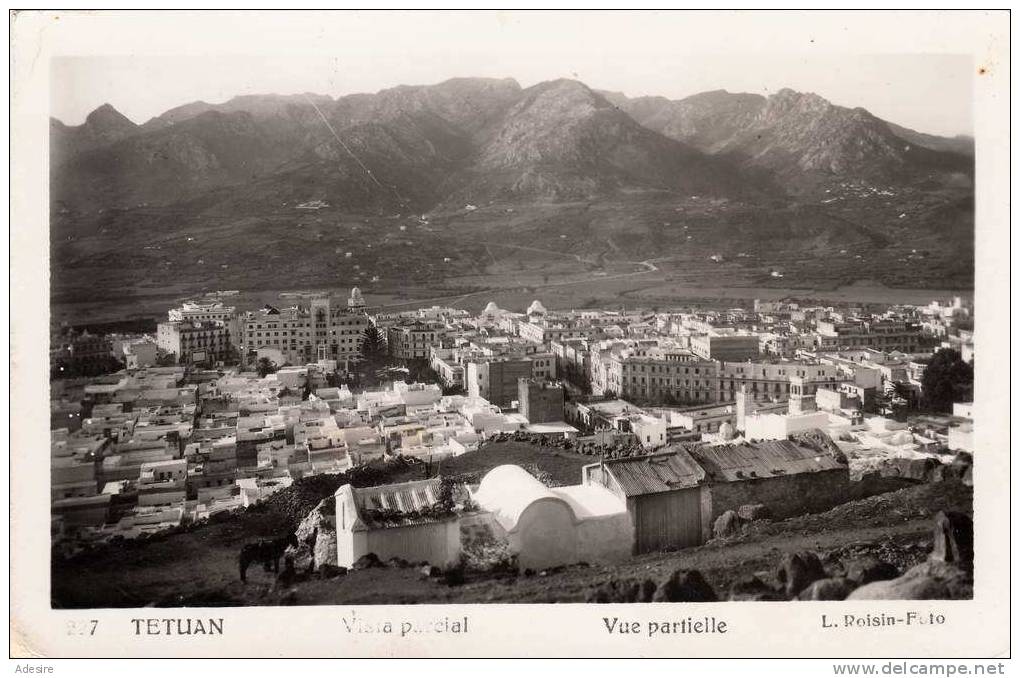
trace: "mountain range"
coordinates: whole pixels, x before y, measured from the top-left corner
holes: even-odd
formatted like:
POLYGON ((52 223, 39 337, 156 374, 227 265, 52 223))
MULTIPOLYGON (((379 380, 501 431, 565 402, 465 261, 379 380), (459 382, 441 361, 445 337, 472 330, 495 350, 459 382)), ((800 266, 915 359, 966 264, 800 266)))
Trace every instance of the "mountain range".
MULTIPOLYGON (((74 128, 52 120, 51 152, 56 200, 68 205, 87 204, 111 207, 172 203, 210 189, 259 181, 275 176, 283 183, 312 178, 325 198, 354 209, 408 204, 416 209, 433 209, 453 197, 476 201, 594 199, 624 188, 738 196, 766 192, 792 194, 835 180, 868 180, 902 185, 925 181, 966 184, 972 174, 973 140, 925 135, 881 120, 864 110, 835 106, 820 97, 784 89, 770 96, 708 92, 677 100, 595 91, 576 81, 558 80, 523 89, 513 80, 455 79, 434 86, 402 87, 335 99, 314 95, 237 97, 223 104, 191 103, 171 110, 138 126, 107 104, 92 112, 83 124, 74 128)), ((272 193, 290 194, 287 186, 271 188, 272 193)))
MULTIPOLYGON (((195 228, 200 214, 253 222, 269 213, 317 199, 342 214, 423 214, 435 219, 471 208, 529 211, 541 206, 627 204, 628 233, 644 233, 632 224, 671 201, 713 200, 726 207, 699 219, 714 220, 707 239, 737 251, 750 247, 748 239, 785 241, 799 249, 807 242, 817 251, 864 239, 875 247, 908 236, 929 245, 969 243, 973 237, 973 139, 923 134, 880 119, 863 109, 837 106, 816 95, 785 89, 768 96, 714 90, 678 100, 597 91, 575 80, 555 80, 524 88, 512 79, 457 78, 432 86, 405 86, 336 98, 314 94, 238 96, 224 103, 191 102, 138 125, 107 104, 93 111, 81 125, 69 126, 51 119, 50 154, 54 242, 66 243, 83 236, 111 239, 145 220, 163 236, 195 228)), ((668 232, 664 239, 626 238, 629 255, 641 257, 675 245, 679 236, 668 232)), ((518 235, 541 240, 553 231, 537 222, 525 224, 518 235)), ((83 251, 66 244, 56 249, 56 261, 82 260, 83 251)), ((229 245, 241 249, 261 244, 259 229, 229 245)), ((618 247, 619 225, 603 226, 608 244, 618 247)), ((450 232, 462 235, 454 218, 450 232)))

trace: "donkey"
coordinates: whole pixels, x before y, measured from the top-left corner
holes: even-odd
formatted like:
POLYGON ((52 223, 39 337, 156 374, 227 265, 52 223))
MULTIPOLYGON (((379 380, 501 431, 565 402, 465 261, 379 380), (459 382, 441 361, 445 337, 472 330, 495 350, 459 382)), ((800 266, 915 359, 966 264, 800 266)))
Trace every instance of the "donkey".
POLYGON ((239 557, 239 570, 241 582, 247 582, 246 573, 249 566, 255 562, 261 562, 265 572, 279 572, 279 561, 288 547, 298 548, 298 540, 294 532, 288 535, 270 540, 261 539, 257 542, 246 544, 241 550, 239 557))

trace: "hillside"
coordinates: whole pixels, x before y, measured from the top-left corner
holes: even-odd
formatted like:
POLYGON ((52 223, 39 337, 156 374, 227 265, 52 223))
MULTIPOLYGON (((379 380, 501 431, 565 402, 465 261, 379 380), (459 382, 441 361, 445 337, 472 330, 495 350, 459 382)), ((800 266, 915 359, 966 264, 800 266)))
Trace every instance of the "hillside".
POLYGON ((743 166, 763 168, 783 178, 784 185, 802 189, 814 188, 830 179, 880 182, 896 185, 907 185, 933 180, 942 185, 968 184, 973 174, 972 147, 968 153, 967 139, 948 139, 919 133, 881 120, 864 109, 839 107, 814 94, 784 89, 768 97, 719 91, 702 93, 677 101, 648 97, 631 100, 616 94, 613 102, 644 125, 674 139, 686 142, 708 153, 727 156, 743 166))
POLYGON ((745 192, 740 173, 729 165, 709 158, 695 149, 649 130, 613 106, 603 97, 577 81, 561 80, 534 86, 523 91, 518 101, 504 116, 496 132, 481 149, 479 160, 471 169, 472 182, 462 193, 477 202, 487 199, 542 199, 553 201, 607 197, 626 187, 665 191, 683 195, 702 193, 710 195, 735 196, 745 192))
MULTIPOLYGON (((341 481, 366 486, 422 478, 427 471, 422 464, 395 463, 370 468, 345 479, 317 475, 278 493, 262 505, 175 533, 107 547, 66 560, 54 559, 52 566, 54 608, 172 606, 459 603, 514 602, 524 603, 583 602, 592 589, 613 579, 664 579, 676 568, 698 568, 721 594, 735 580, 754 573, 767 581, 783 553, 808 549, 819 554, 828 567, 838 567, 841 558, 873 555, 904 569, 924 559, 931 546, 932 516, 942 509, 972 514, 972 490, 957 481, 917 485, 855 500, 824 513, 801 516, 782 521, 750 523, 739 535, 671 553, 644 554, 615 565, 571 566, 527 577, 501 571, 468 573, 463 584, 451 585, 440 578, 423 578, 417 568, 389 567, 350 572, 340 578, 311 578, 286 589, 276 586, 272 576, 254 570, 247 585, 237 581, 237 554, 242 545, 259 537, 274 536, 289 530, 323 498, 332 494, 341 481)), ((589 457, 512 442, 489 444, 430 470, 475 481, 489 469, 506 462, 527 466, 554 484, 576 483, 589 457)))
POLYGON ((769 271, 782 270, 783 284, 803 287, 836 286, 867 278, 893 286, 970 288, 973 283, 973 162, 964 139, 945 139, 897 127, 862 110, 835 106, 817 96, 784 90, 769 97, 714 91, 677 101, 597 92, 574 80, 558 80, 524 88, 511 79, 460 78, 429 86, 405 86, 333 99, 319 95, 248 95, 217 104, 194 101, 138 125, 104 105, 77 128, 51 122, 51 235, 54 300, 100 310, 131 304, 160 290, 185 295, 204 289, 280 290, 299 286, 339 288, 372 283, 381 293, 457 299, 473 293, 577 283, 580 273, 596 288, 599 276, 629 275, 657 285, 696 269, 711 255, 722 254, 734 263, 713 270, 715 285, 775 285, 769 271), (543 268, 538 284, 522 285, 508 271, 543 268), (320 210, 298 209, 316 200, 320 210), (654 270, 639 262, 664 261, 654 270))

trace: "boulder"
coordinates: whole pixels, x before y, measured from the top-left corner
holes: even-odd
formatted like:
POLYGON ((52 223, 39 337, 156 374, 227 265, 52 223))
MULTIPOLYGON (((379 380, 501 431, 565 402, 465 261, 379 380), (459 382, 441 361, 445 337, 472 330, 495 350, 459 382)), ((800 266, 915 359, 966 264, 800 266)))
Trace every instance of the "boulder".
POLYGON ((314 562, 317 568, 326 565, 337 565, 337 534, 331 523, 317 531, 313 549, 314 557, 314 562))
POLYGON ((410 566, 409 562, 402 558, 396 557, 392 557, 386 561, 386 566, 392 568, 398 568, 402 569, 410 566))
POLYGON ((942 480, 961 480, 966 471, 967 468, 970 468, 970 464, 962 463, 957 463, 954 459, 954 462, 949 464, 943 465, 943 469, 942 480))
POLYGON ((858 586, 877 581, 892 579, 898 577, 900 573, 895 566, 881 560, 875 556, 867 555, 847 561, 844 565, 845 577, 858 586))
POLYGON ((961 481, 964 485, 969 487, 973 487, 973 479, 972 474, 973 466, 967 466, 963 475, 961 481))
POLYGON ((951 464, 954 466, 973 466, 973 454, 962 451, 956 454, 951 464))
POLYGON ((466 580, 464 571, 462 567, 454 567, 443 572, 442 577, 444 583, 449 586, 459 586, 464 584, 466 580))
POLYGON ((853 583, 849 579, 841 578, 830 578, 820 579, 813 582, 798 594, 798 600, 844 600, 854 589, 853 583))
POLYGON ((737 510, 737 514, 740 519, 744 521, 751 521, 771 519, 771 510, 764 504, 741 505, 737 510))
POLYGON ((885 460, 881 468, 883 476, 894 476, 917 482, 928 482, 931 477, 932 470, 941 464, 936 460, 931 458, 917 459, 895 458, 885 460))
POLYGON ((957 564, 965 568, 970 568, 973 561, 973 521, 969 516, 956 512, 946 512, 940 511, 935 518, 933 550, 930 556, 931 560, 957 564))
POLYGON ((614 578, 589 590, 585 602, 594 603, 620 603, 651 602, 657 588, 654 582, 650 580, 639 581, 630 579, 618 579, 614 578))
POLYGON ((356 570, 362 570, 366 569, 384 567, 384 565, 375 553, 367 553, 359 558, 353 565, 351 569, 356 570))
POLYGON ((323 578, 333 578, 346 575, 348 571, 347 568, 341 566, 337 566, 330 563, 323 563, 318 569, 319 576, 323 578))
POLYGON ((689 570, 679 569, 674 571, 670 577, 658 586, 652 598, 653 602, 714 602, 718 600, 715 592, 698 570, 689 570))
POLYGON ((794 598, 805 588, 815 581, 827 577, 826 573, 817 555, 808 551, 802 551, 792 554, 785 554, 777 569, 776 576, 779 582, 783 584, 787 597, 794 598))
POLYGON ((753 575, 748 575, 736 581, 730 587, 728 600, 733 601, 777 601, 786 599, 779 593, 770 588, 757 577, 753 575))
POLYGON ((331 496, 319 502, 314 509, 304 517, 294 532, 298 542, 298 548, 288 547, 286 553, 294 559, 295 569, 299 572, 313 572, 323 564, 337 565, 335 518, 335 499, 331 496))
POLYGON ((724 538, 738 533, 740 529, 740 519, 736 512, 732 510, 727 510, 716 519, 713 526, 713 536, 716 538, 724 538))
POLYGON ((973 581, 964 570, 951 563, 929 560, 910 569, 903 575, 895 579, 872 582, 854 590, 846 599, 851 600, 922 600, 945 599, 968 599, 973 597, 973 581))
POLYGON ((422 578, 432 578, 440 576, 442 572, 441 568, 427 564, 419 567, 419 572, 422 578))
POLYGON ((657 584, 650 579, 645 579, 642 583, 640 589, 638 602, 652 602, 659 588, 657 584))

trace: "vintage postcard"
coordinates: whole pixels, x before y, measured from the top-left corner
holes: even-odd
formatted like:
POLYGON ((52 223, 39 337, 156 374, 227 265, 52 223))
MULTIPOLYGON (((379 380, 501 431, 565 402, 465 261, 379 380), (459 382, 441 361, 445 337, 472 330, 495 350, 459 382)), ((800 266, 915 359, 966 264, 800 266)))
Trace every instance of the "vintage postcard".
POLYGON ((369 657, 1008 658, 1009 646, 1009 11, 715 12, 363 12, 28 11, 11 13, 11 651, 25 670, 60 657, 369 657))

